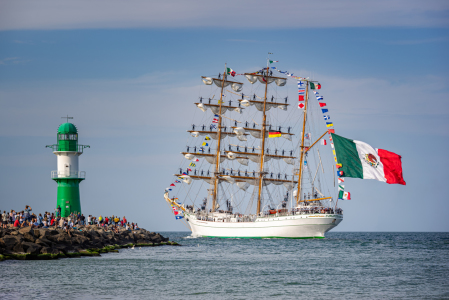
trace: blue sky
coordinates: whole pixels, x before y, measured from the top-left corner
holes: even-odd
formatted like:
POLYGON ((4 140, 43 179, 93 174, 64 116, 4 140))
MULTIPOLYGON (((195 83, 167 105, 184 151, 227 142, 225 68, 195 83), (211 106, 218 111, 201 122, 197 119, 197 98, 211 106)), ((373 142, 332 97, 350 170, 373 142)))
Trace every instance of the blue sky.
POLYGON ((290 2, 249 1, 245 3, 228 1, 226 5, 194 0, 188 5, 181 1, 170 1, 164 4, 148 1, 109 1, 67 1, 61 6, 58 1, 41 1, 38 6, 32 1, 0 1, 0 171, 0 209, 20 209, 28 203, 37 211, 52 210, 56 199, 56 185, 50 178, 50 171, 56 169, 56 158, 45 145, 55 143, 56 130, 64 115, 71 114, 79 130, 80 143, 92 145, 80 158, 80 168, 88 172, 87 178, 81 185, 82 208, 90 214, 123 214, 151 230, 184 230, 183 226, 174 220, 162 199, 162 191, 171 181, 188 137, 186 132, 197 110, 192 103, 202 94, 200 76, 218 74, 226 63, 239 73, 264 67, 267 52, 273 52, 279 68, 320 80, 337 132, 346 137, 361 140, 402 155, 406 186, 389 185, 369 180, 348 179, 346 186, 352 192, 353 200, 343 204, 346 220, 336 229, 348 231, 448 231, 449 223, 445 213, 449 208, 445 178, 449 164, 447 158, 449 119, 448 69, 449 65, 448 4, 443 1, 390 1, 368 2, 354 1, 290 2))

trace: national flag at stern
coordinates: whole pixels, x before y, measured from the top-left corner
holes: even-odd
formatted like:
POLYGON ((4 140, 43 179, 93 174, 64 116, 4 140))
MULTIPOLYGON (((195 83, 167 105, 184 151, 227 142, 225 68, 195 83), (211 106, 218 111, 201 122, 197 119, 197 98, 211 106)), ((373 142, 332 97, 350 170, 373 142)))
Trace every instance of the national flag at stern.
POLYGON ((339 170, 344 173, 344 177, 349 177, 367 179, 374 179, 391 184, 398 184, 407 185, 403 178, 401 156, 395 153, 380 149, 376 149, 368 144, 361 141, 353 140, 342 137, 333 133, 332 136, 335 147, 338 163, 342 164, 342 166, 339 170))
POLYGON ((281 132, 277 131, 273 131, 275 132, 269 132, 269 138, 272 138, 281 137, 281 132))

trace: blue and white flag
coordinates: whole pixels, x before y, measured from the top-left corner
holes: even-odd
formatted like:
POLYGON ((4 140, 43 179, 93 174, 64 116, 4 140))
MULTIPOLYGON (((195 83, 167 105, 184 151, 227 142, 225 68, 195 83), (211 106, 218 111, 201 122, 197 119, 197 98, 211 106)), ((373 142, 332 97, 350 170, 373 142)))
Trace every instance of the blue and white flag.
POLYGON ((314 90, 315 91, 313 91, 315 95, 319 95, 319 92, 318 92, 314 90))
POLYGON ((323 118, 324 116, 324 120, 329 120, 330 118, 330 116, 328 115, 324 115, 323 118))
POLYGON ((213 129, 216 129, 217 128, 216 125, 213 124, 211 125, 213 129))
POLYGON ((300 95, 304 95, 305 94, 305 90, 303 89, 298 89, 298 94, 300 95))
POLYGON ((213 116, 217 118, 220 116, 216 114, 213 116))
POLYGON ((322 97, 324 96, 318 96, 316 97, 318 101, 325 99, 322 97))
POLYGON ((183 216, 175 216, 177 220, 184 218, 183 216))
POLYGON ((298 87, 303 87, 304 85, 305 84, 301 81, 298 81, 298 87))

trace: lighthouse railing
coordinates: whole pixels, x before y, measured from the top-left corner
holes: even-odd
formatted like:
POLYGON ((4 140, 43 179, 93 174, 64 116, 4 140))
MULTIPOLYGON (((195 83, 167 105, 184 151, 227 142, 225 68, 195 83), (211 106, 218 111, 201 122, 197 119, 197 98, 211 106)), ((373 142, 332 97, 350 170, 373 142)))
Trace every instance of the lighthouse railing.
POLYGON ((83 153, 84 148, 90 148, 90 146, 88 145, 77 145, 77 151, 70 151, 64 150, 68 147, 66 146, 61 146, 57 144, 52 144, 54 145, 46 145, 46 148, 50 148, 54 151, 52 152, 58 152, 62 150, 60 149, 65 149, 61 151, 68 152, 74 152, 83 153))
POLYGON ((84 171, 60 171, 54 170, 56 171, 51 171, 51 177, 52 179, 57 178, 74 178, 85 179, 85 176, 86 172, 84 171))

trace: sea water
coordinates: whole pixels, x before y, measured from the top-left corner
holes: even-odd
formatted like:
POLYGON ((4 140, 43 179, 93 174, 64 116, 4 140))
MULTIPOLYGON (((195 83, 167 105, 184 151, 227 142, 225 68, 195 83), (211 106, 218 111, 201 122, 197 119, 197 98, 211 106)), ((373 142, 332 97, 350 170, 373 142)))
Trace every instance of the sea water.
POLYGON ((182 246, 167 246, 123 249, 118 253, 103 254, 99 257, 89 257, 43 261, 0 261, 0 299, 303 299, 390 299, 395 298, 436 299, 449 298, 449 233, 384 233, 328 232, 325 239, 244 239, 190 238, 188 232, 163 232, 172 240, 179 242, 182 246))

